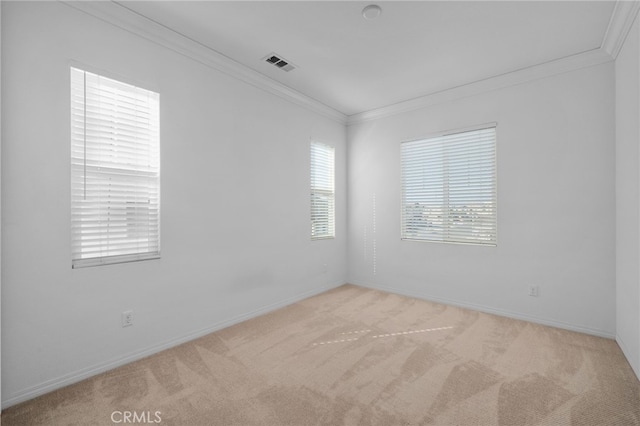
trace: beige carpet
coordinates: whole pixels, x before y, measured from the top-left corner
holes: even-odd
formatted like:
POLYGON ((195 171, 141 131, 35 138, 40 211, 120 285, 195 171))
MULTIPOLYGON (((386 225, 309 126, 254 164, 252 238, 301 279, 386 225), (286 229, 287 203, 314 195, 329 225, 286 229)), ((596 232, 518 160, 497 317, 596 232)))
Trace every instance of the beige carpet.
POLYGON ((483 425, 640 425, 640 384, 614 341, 348 285, 226 329, 5 410, 2 414, 2 425, 113 425, 112 419, 123 425, 134 420, 165 425, 483 425))

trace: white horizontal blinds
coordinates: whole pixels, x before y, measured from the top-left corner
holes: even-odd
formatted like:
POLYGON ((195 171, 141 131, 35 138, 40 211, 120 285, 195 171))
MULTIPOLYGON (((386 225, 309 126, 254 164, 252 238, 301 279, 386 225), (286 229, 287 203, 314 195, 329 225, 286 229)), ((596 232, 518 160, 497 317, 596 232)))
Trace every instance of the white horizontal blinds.
POLYGON ((402 143, 401 148, 402 178, 402 239, 496 245, 497 231, 496 146, 496 138, 495 127, 491 127, 402 143))
POLYGON ((312 239, 331 238, 335 236, 335 211, 334 174, 334 148, 324 144, 315 142, 311 142, 310 150, 311 188, 311 235, 312 239))
POLYGON ((82 70, 71 68, 71 116, 72 216, 72 258, 74 267, 138 260, 159 257, 160 247, 160 163, 159 140, 159 94, 82 70))

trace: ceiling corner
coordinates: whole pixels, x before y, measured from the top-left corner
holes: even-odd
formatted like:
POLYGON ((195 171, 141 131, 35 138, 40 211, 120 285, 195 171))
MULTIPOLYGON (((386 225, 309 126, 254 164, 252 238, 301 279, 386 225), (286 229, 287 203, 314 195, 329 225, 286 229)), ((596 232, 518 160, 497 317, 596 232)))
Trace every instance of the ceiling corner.
POLYGON ((348 116, 347 126, 383 118, 402 113, 416 110, 430 106, 500 89, 580 69, 598 65, 613 61, 612 57, 601 48, 591 50, 552 61, 517 70, 455 87, 376 109, 348 116))
POLYGON ((220 53, 197 42, 134 11, 115 1, 78 1, 60 0, 64 4, 136 35, 194 60, 202 64, 248 84, 312 111, 346 126, 348 119, 347 115, 300 92, 262 74, 225 56, 220 53))
POLYGON ((636 0, 629 1, 617 0, 608 25, 601 48, 614 59, 617 57, 631 28, 640 8, 640 1, 636 0))

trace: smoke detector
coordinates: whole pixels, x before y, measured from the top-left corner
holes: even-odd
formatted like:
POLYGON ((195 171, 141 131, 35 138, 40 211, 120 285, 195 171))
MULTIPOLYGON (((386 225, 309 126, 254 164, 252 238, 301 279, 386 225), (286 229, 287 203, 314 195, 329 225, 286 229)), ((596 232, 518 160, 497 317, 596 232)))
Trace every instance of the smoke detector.
POLYGON ((287 60, 282 57, 282 56, 275 53, 271 53, 262 59, 270 64, 271 64, 280 69, 287 72, 291 71, 297 67, 287 60))
POLYGON ((363 17, 368 20, 373 20, 379 17, 382 12, 382 10, 380 6, 374 4, 370 4, 363 9, 362 12, 363 17))

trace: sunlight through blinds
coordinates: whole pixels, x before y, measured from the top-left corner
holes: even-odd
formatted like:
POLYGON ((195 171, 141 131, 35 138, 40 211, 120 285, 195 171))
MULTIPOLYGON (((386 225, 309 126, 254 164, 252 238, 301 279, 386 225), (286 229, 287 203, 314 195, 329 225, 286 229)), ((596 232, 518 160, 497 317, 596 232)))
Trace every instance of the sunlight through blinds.
POLYGON ((496 245, 497 239, 496 127, 495 126, 419 140, 401 143, 402 217, 402 239, 492 245, 496 245))
POLYGON ((71 210, 72 266, 77 267, 142 260, 160 257, 160 173, 159 130, 159 94, 79 69, 71 68, 71 210))

